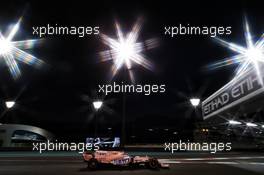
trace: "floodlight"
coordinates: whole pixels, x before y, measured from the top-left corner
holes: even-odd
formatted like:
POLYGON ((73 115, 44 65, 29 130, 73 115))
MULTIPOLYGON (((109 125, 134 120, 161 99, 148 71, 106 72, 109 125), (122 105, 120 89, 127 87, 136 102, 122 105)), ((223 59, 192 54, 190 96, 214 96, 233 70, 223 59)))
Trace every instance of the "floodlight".
POLYGON ((262 74, 261 70, 260 65, 264 63, 264 40, 263 36, 255 42, 254 41, 251 33, 250 32, 249 26, 247 20, 245 20, 245 27, 244 25, 245 30, 244 35, 245 35, 246 43, 246 47, 230 42, 225 41, 217 37, 215 37, 218 42, 222 45, 237 53, 237 55, 231 57, 215 63, 209 66, 210 67, 215 68, 213 67, 217 68, 230 65, 233 64, 239 64, 236 74, 237 76, 238 77, 248 70, 251 67, 253 67, 258 77, 259 82, 263 85, 263 82, 261 74, 262 74))
POLYGON ((234 125, 238 125, 243 124, 241 122, 233 120, 231 120, 230 119, 229 124, 234 125))
POLYGON ((6 101, 5 104, 8 109, 12 108, 15 104, 15 101, 6 101))
POLYGON ((7 54, 11 51, 11 46, 10 42, 9 42, 6 40, 1 38, 0 41, 0 54, 1 56, 7 54))
POLYGON ((34 47, 34 45, 40 41, 42 40, 34 39, 25 40, 17 41, 13 41, 14 35, 18 32, 20 24, 22 20, 22 18, 20 18, 18 22, 12 27, 10 31, 4 33, 8 35, 4 35, 0 30, 0 58, 4 60, 9 69, 9 70, 12 75, 14 79, 18 78, 21 74, 18 63, 16 62, 22 62, 29 65, 38 67, 45 63, 41 60, 32 55, 25 51, 24 50, 30 49, 34 47))
MULTIPOLYGON (((110 49, 111 50, 107 50, 100 53, 103 59, 102 61, 107 61, 112 60, 114 64, 113 63, 112 71, 112 75, 115 76, 118 71, 121 67, 126 66, 127 70, 131 70, 133 62, 135 64, 136 64, 140 65, 147 69, 152 70, 153 70, 154 67, 152 63, 148 60, 147 60, 142 52, 146 49, 144 48, 151 49, 158 44, 155 43, 157 43, 155 39, 151 39, 146 42, 139 42, 137 41, 139 36, 142 25, 142 21, 140 17, 139 19, 135 24, 130 32, 126 34, 122 31, 120 26, 118 22, 115 23, 117 35, 117 38, 112 38, 104 34, 101 34, 102 40, 106 46, 107 45, 110 49)), ((134 76, 132 72, 130 71, 129 74, 131 80, 134 81, 134 76)))
POLYGON ((99 101, 94 101, 93 104, 93 106, 95 110, 98 110, 102 107, 103 103, 104 102, 97 100, 99 101))
POLYGON ((249 122, 245 124, 249 127, 256 127, 257 125, 257 124, 249 122))
POLYGON ((200 103, 200 99, 198 98, 192 98, 191 97, 190 102, 192 105, 192 106, 197 107, 200 103))

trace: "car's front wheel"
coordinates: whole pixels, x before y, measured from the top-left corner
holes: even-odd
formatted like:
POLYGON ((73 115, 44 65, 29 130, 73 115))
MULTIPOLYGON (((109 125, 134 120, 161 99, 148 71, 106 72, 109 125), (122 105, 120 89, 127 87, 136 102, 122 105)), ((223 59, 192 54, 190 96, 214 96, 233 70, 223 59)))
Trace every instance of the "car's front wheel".
POLYGON ((159 167, 159 163, 157 159, 153 158, 149 159, 149 161, 147 162, 147 166, 151 169, 158 169, 159 167))
POLYGON ((89 160, 88 163, 88 168, 92 170, 96 170, 98 166, 98 161, 95 159, 93 158, 89 160))

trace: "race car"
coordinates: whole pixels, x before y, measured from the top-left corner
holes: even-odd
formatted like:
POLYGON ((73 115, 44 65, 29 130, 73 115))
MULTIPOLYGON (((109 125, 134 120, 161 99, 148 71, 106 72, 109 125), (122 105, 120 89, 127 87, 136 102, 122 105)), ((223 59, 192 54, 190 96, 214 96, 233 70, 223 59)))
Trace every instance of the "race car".
POLYGON ((85 162, 87 162, 88 166, 89 169, 93 170, 97 169, 100 165, 110 165, 117 166, 134 167, 138 167, 143 166, 151 169, 168 168, 169 166, 170 165, 159 162, 156 158, 154 158, 147 156, 131 156, 126 153, 123 151, 111 151, 97 150, 97 151, 90 153, 87 152, 83 153, 83 157, 85 162))

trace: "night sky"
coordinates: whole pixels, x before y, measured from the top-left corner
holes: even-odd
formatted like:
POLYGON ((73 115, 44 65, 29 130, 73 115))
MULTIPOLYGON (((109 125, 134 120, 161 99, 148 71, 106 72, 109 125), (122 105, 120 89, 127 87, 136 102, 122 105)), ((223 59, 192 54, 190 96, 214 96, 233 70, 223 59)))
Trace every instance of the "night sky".
MULTIPOLYGON (((169 128, 180 133, 184 131, 191 131, 195 116, 192 110, 188 104, 187 97, 198 96, 204 99, 228 82, 234 74, 235 66, 214 70, 207 70, 206 65, 235 54, 215 42, 211 37, 204 35, 186 35, 171 37, 164 35, 164 26, 177 26, 181 24, 189 24, 195 26, 232 26, 232 35, 220 37, 233 43, 245 44, 243 29, 244 17, 247 16, 254 37, 259 38, 264 30, 263 16, 264 18, 263 6, 257 3, 241 1, 236 3, 221 1, 212 1, 208 3, 181 3, 169 1, 124 1, 120 2, 100 1, 87 2, 81 1, 62 2, 48 1, 7 1, 0 4, 0 28, 3 32, 10 24, 15 23, 23 13, 23 20, 21 27, 15 39, 36 38, 32 33, 32 26, 41 26, 49 24, 57 24, 65 26, 99 26, 101 32, 116 38, 114 23, 117 19, 125 31, 129 31, 138 17, 143 16, 145 21, 138 41, 143 41, 153 37, 159 39, 159 47, 144 52, 148 59, 154 63, 156 68, 153 72, 136 65, 133 69, 137 84, 166 84, 166 93, 147 96, 140 94, 126 94, 127 135, 144 135, 145 130, 149 128, 169 128), (187 94, 185 98, 180 94, 187 94)), ((46 65, 40 69, 19 63, 23 75, 17 80, 13 80, 5 64, 0 64, 0 96, 3 104, 0 110, 4 112, 4 100, 18 97, 16 108, 6 113, 0 120, 4 123, 16 123, 34 125, 51 131, 59 138, 70 139, 68 138, 81 139, 93 133, 93 121, 90 117, 93 112, 91 105, 82 99, 83 94, 93 98, 94 91, 98 90, 98 84, 109 83, 108 79, 112 62, 99 63, 99 52, 107 49, 98 36, 92 35, 81 38, 74 36, 47 36, 42 44, 28 52, 45 61, 46 65)), ((99 127, 102 134, 106 133, 108 127, 113 128, 113 135, 120 135, 123 105, 122 94, 113 94, 104 98, 112 103, 107 105, 115 112, 103 112, 99 114, 100 120, 99 127)), ((115 78, 116 82, 128 81, 127 74, 119 73, 115 78)))

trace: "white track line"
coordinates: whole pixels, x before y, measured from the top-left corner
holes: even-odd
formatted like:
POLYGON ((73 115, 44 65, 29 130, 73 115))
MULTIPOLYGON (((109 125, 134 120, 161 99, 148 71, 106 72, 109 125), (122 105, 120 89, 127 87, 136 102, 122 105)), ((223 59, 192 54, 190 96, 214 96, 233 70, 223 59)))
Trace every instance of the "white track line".
POLYGON ((202 158, 186 158, 170 159, 160 159, 158 160, 164 161, 169 160, 184 161, 198 161, 213 160, 241 160, 256 159, 264 159, 264 156, 258 156, 254 157, 218 157, 202 158))
POLYGON ((203 162, 199 161, 175 161, 171 160, 173 161, 160 161, 161 163, 170 164, 217 164, 222 165, 220 164, 225 165, 237 165, 241 164, 252 165, 264 165, 264 162, 242 162, 226 161, 201 161, 203 162))
POLYGON ((243 160, 258 159, 264 159, 264 156, 257 156, 255 157, 220 157, 202 158, 187 158, 169 159, 160 159, 158 160, 162 163, 173 164, 202 164, 200 163, 209 164, 224 164, 228 165, 228 164, 232 165, 237 164, 243 164, 260 165, 264 165, 264 162, 240 162, 234 160, 243 160), (235 161, 218 161, 220 160, 233 160, 235 161))

